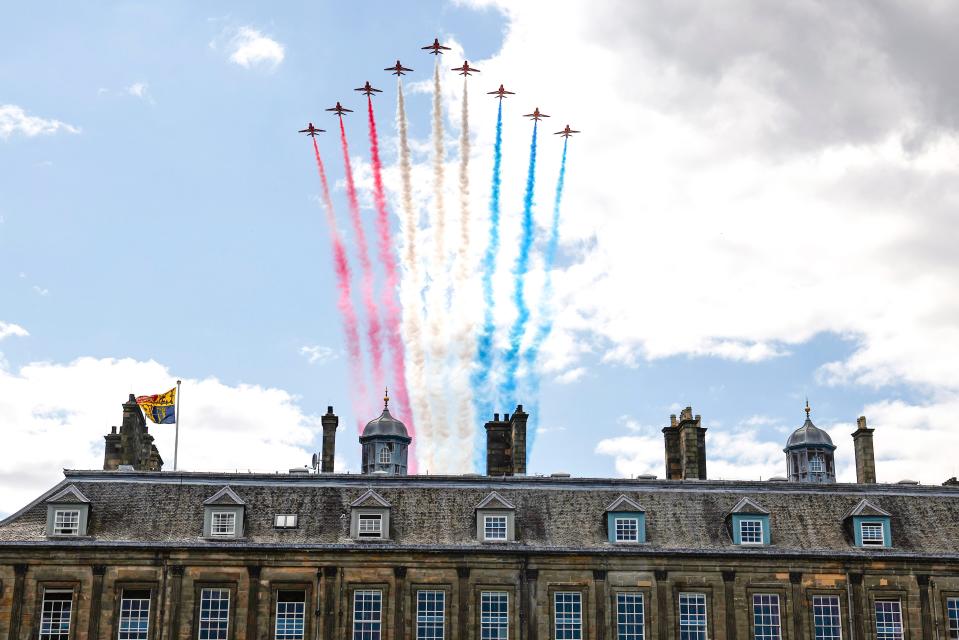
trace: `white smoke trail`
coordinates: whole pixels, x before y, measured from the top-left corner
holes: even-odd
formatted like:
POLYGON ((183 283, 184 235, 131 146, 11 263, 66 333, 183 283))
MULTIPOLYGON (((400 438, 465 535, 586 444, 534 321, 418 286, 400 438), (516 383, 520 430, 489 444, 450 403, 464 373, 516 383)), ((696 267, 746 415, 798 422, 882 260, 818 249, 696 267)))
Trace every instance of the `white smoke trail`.
POLYGON ((402 328, 405 343, 410 355, 408 363, 410 384, 409 393, 419 436, 416 443, 417 459, 421 467, 434 456, 429 451, 434 445, 432 416, 427 394, 426 371, 426 356, 423 342, 420 294, 422 290, 422 277, 417 255, 418 215, 413 203, 410 150, 408 140, 408 129, 402 85, 402 80, 398 77, 397 88, 397 127, 399 134, 399 159, 402 187, 403 231, 405 246, 401 255, 404 272, 408 277, 402 289, 403 301, 403 317, 402 328))
MULTIPOLYGON (((470 143, 467 77, 464 76, 461 118, 459 177, 460 197, 460 241, 457 254, 456 285, 451 295, 461 297, 470 295, 469 291, 471 246, 469 172, 470 143)), ((472 450, 462 444, 473 442, 475 429, 473 417, 473 399, 470 384, 471 367, 476 348, 475 337, 475 327, 468 309, 464 311, 464 305, 458 305, 454 303, 454 308, 458 306, 462 313, 456 342, 459 348, 458 355, 460 369, 459 373, 465 376, 464 383, 458 393, 457 430, 458 451, 462 452, 461 463, 467 467, 472 464, 472 450)))
MULTIPOLYGON (((443 390, 447 382, 444 376, 446 367, 448 349, 444 339, 444 320, 447 316, 446 301, 447 279, 446 275, 444 185, 444 142, 439 57, 434 68, 434 88, 432 129, 433 143, 434 201, 432 209, 432 224, 434 248, 429 271, 431 280, 428 293, 428 316, 431 372, 430 397, 434 420, 433 427, 434 441, 430 449, 449 444, 449 426, 447 421, 446 400, 443 390)), ((436 469, 431 458, 427 462, 427 468, 436 469)))

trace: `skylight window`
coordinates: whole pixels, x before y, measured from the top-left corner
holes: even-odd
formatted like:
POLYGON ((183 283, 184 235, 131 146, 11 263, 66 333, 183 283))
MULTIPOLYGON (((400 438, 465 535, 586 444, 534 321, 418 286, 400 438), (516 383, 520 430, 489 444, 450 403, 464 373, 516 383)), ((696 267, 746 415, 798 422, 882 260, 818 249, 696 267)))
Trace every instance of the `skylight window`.
POLYGON ((275 514, 275 520, 274 527, 279 529, 288 528, 297 528, 298 518, 297 514, 275 514))

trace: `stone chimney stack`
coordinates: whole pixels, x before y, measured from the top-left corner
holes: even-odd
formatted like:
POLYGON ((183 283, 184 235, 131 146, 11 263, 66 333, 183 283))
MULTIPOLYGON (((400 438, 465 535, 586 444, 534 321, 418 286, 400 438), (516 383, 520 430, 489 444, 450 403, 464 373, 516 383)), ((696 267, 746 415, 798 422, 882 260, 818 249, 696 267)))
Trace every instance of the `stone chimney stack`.
POLYGON ((854 440, 854 445, 857 479, 857 483, 876 483, 876 477, 875 460, 873 444, 873 435, 874 429, 868 428, 865 416, 860 416, 857 420, 857 430, 851 434, 854 440))
POLYGON ((500 414, 496 413, 491 421, 484 423, 487 436, 487 476, 505 476, 512 475, 512 427, 508 414, 504 414, 504 420, 500 420, 500 414))
POLYGON ((511 458, 513 475, 526 475, 526 434, 528 414, 523 411, 523 406, 518 404, 510 420, 512 452, 511 458))
POLYGON ((701 416, 692 414, 692 407, 687 407, 681 411, 678 420, 675 415, 670 415, 670 426, 663 429, 666 451, 666 479, 698 479, 703 480, 707 479, 705 433, 707 429, 701 426, 701 416))
POLYGON ((338 416, 334 414, 332 406, 328 406, 327 413, 321 417, 321 423, 323 431, 321 469, 321 473, 333 473, 334 469, 336 432, 338 425, 338 416))
POLYGON ((130 394, 127 402, 123 403, 123 419, 118 431, 117 427, 112 427, 111 432, 105 436, 104 470, 116 470, 121 465, 129 465, 139 471, 158 471, 162 469, 163 460, 154 444, 154 438, 149 433, 142 411, 137 403, 134 395, 130 394))

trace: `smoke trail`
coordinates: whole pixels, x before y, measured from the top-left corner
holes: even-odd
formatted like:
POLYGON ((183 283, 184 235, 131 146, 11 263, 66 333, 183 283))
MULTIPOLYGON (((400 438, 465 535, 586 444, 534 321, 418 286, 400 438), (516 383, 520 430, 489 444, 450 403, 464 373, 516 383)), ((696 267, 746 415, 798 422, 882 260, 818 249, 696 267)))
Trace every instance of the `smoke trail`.
MULTIPOLYGON (((496 260, 499 248, 500 200, 502 145, 502 101, 500 101, 497 116, 489 213, 490 221, 488 241, 482 263, 482 284, 484 303, 484 313, 482 330, 477 340, 475 359, 475 367, 471 380, 472 384, 475 414, 483 418, 489 417, 493 410, 491 394, 489 387, 493 356, 493 336, 495 331, 493 286, 492 281, 496 268, 496 260)), ((474 442, 474 463, 479 469, 486 447, 482 441, 482 433, 477 432, 474 442)))
POLYGON ((504 406, 515 406, 516 380, 519 363, 519 353, 529 316, 529 310, 525 297, 525 278, 528 271, 530 250, 532 245, 533 227, 532 209, 535 177, 537 134, 537 121, 534 121, 534 127, 530 149, 530 157, 521 226, 522 226, 519 252, 514 270, 514 300, 517 310, 517 317, 510 331, 509 338, 509 347, 503 356, 504 366, 504 378, 500 386, 499 402, 504 406))
POLYGON ((373 287, 374 283, 373 273, 368 251, 365 233, 363 229, 358 200, 349 155, 349 149, 342 116, 340 116, 339 121, 344 162, 349 208, 357 244, 357 250, 362 272, 362 296, 367 316, 368 328, 367 334, 372 362, 372 377, 374 388, 378 389, 383 387, 383 380, 381 330, 378 309, 374 299, 373 287))
POLYGON ((384 295, 385 301, 385 318, 386 338, 391 354, 393 369, 391 384, 394 390, 398 415, 407 426, 410 436, 414 436, 415 428, 409 409, 409 399, 406 381, 404 345, 400 331, 401 313, 397 300, 399 281, 396 261, 393 250, 385 193, 382 180, 382 170, 376 126, 371 96, 368 96, 368 115, 372 170, 374 182, 374 200, 377 212, 376 225, 378 236, 378 248, 385 275, 384 295))
POLYGON ((558 245, 560 213, 565 179, 568 141, 568 136, 564 141, 561 163, 556 188, 550 233, 544 257, 544 286, 540 302, 539 324, 530 345, 522 356, 527 369, 527 381, 531 406, 530 417, 530 427, 527 432, 527 457, 531 454, 538 426, 538 394, 540 383, 540 378, 536 364, 542 344, 548 338, 553 326, 553 316, 552 299, 553 295, 552 270, 558 245))
MULTIPOLYGON (((439 59, 437 59, 434 72, 434 86, 432 127, 433 145, 434 201, 432 223, 434 238, 434 248, 430 272, 431 280, 428 295, 428 306, 430 357, 432 376, 429 395, 434 416, 432 451, 437 444, 449 440, 449 430, 446 415, 445 397, 442 391, 446 383, 444 374, 447 352, 443 333, 444 321, 446 314, 446 267, 444 237, 445 233, 444 184, 444 146, 439 59)), ((431 454, 427 460, 427 468, 434 468, 431 454)))
POLYGON ((433 421, 427 394, 426 371, 426 355, 423 343, 421 311, 422 277, 417 254, 419 224, 417 213, 413 203, 410 150, 408 140, 408 130, 402 86, 402 79, 397 79, 397 127, 399 134, 399 161, 402 189, 403 226, 405 243, 402 261, 404 269, 410 280, 403 288, 403 334, 410 353, 411 400, 414 418, 420 429, 421 434, 417 460, 423 465, 428 457, 424 454, 432 445, 433 421))
POLYGON ((355 310, 352 305, 350 275, 346 252, 336 221, 334 209, 324 165, 322 161, 315 136, 313 140, 316 161, 322 188, 322 193, 333 249, 334 265, 339 293, 337 305, 342 316, 349 360, 350 375, 355 391, 352 399, 356 416, 365 415, 359 411, 363 408, 366 393, 362 369, 362 363, 357 319, 355 310))
MULTIPOLYGON (((470 147, 468 98, 468 82, 464 75, 461 117, 459 177, 460 195, 460 241, 457 255, 456 286, 453 291, 453 297, 468 295, 471 247, 469 173, 470 147)), ((458 355, 460 370, 468 375, 475 349, 475 340, 474 325, 470 313, 461 311, 462 316, 456 342, 459 348, 458 355)), ((470 442, 475 431, 472 407, 472 394, 468 379, 466 387, 458 391, 457 432, 457 442, 462 443, 470 442)), ((459 450, 468 457, 470 450, 465 447, 459 450)))

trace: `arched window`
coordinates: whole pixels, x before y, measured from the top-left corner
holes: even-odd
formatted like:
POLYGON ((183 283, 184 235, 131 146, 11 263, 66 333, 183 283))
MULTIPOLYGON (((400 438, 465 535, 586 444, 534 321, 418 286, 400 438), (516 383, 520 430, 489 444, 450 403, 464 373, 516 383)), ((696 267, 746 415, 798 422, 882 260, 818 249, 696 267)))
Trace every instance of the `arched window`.
POLYGON ((392 464, 392 451, 387 447, 383 447, 379 452, 378 456, 378 460, 379 464, 387 465, 392 464))

